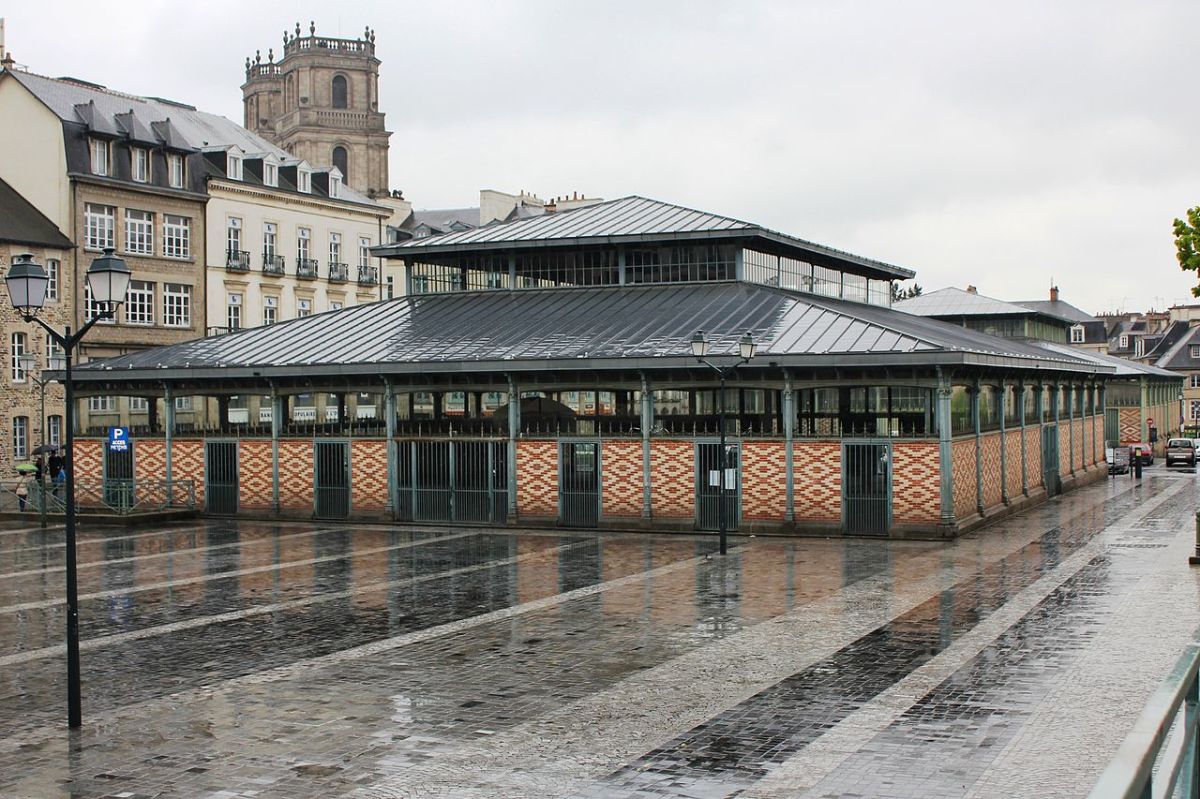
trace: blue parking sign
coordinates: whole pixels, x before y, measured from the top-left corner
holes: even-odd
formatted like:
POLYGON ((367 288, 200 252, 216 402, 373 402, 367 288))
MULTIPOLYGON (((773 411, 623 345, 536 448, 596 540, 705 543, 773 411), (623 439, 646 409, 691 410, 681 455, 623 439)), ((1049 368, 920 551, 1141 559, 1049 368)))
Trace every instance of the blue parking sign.
POLYGON ((128 428, 122 427, 109 427, 108 450, 114 452, 123 451, 127 451, 129 439, 128 428))

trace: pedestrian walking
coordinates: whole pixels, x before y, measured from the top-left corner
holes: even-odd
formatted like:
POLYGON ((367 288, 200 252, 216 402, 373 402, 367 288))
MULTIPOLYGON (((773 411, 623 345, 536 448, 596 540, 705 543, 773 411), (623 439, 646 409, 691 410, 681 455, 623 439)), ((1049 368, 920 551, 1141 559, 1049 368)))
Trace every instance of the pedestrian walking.
POLYGON ((54 479, 54 487, 53 489, 55 498, 61 501, 63 488, 65 486, 66 478, 66 474, 65 467, 60 464, 59 469, 55 474, 54 479))
POLYGON ((28 489, 26 483, 26 478, 21 477, 15 490, 18 501, 19 509, 23 513, 26 509, 28 494, 28 489))

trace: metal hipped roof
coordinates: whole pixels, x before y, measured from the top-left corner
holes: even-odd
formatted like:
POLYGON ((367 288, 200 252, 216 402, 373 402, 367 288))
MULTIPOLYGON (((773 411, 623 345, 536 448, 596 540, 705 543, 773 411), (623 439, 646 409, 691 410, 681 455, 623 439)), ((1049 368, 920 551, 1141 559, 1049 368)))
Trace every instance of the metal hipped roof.
POLYGON ((759 344, 757 360, 785 366, 862 366, 962 364, 1100 372, 1112 371, 1077 358, 875 306, 814 297, 756 284, 722 282, 639 286, 468 292, 408 296, 83 364, 75 372, 80 380, 156 380, 191 377, 299 376, 520 370, 691 367, 690 338, 699 328, 707 332, 716 355, 737 353, 737 339, 748 330, 759 344))
POLYGON ((1039 341, 1036 345, 1055 353, 1068 355, 1113 368, 1115 377, 1152 377, 1182 380, 1183 376, 1169 370, 1122 358, 1092 351, 1078 349, 1067 345, 1043 341, 1039 341))
POLYGON ((954 287, 949 287, 925 293, 912 298, 898 301, 892 306, 897 310, 912 314, 924 316, 983 316, 1016 315, 1026 316, 1041 313, 1041 311, 989 297, 954 287))
POLYGON ((759 238, 793 251, 798 258, 817 256, 865 268, 882 277, 911 279, 913 271, 841 251, 776 232, 748 222, 638 196, 628 196, 567 211, 548 214, 375 248, 376 256, 412 259, 427 255, 500 249, 628 243, 737 238, 759 238))

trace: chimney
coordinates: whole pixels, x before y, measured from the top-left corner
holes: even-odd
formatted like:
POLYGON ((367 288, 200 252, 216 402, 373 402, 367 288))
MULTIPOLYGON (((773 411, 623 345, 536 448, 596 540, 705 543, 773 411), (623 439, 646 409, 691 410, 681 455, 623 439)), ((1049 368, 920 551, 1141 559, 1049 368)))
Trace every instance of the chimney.
POLYGON ((977 294, 977 287, 973 285, 968 285, 966 289, 967 293, 972 294, 977 294))
POLYGON ((1051 302, 1057 302, 1059 299, 1059 290, 1057 286, 1051 286, 1049 295, 1051 302))

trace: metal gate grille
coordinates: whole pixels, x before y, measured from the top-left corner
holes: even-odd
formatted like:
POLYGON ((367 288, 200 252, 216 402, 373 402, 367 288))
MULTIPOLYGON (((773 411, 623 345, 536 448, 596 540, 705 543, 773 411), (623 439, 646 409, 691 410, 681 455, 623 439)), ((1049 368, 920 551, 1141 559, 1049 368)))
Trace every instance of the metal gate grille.
POLYGON ((599 519, 599 464, 598 455, 599 447, 597 442, 561 442, 560 447, 560 523, 565 526, 584 527, 596 527, 599 519))
MULTIPOLYGON (((698 443, 696 467, 697 497, 697 528, 703 530, 719 530, 721 509, 720 443, 698 443)), ((740 524, 740 459, 739 445, 735 443, 726 443, 724 486, 724 513, 726 530, 737 530, 740 524)))
POLYGON ((104 480, 103 485, 104 503, 111 508, 123 510, 131 508, 134 503, 134 443, 131 439, 124 451, 114 451, 104 448, 104 480))
POLYGON ((315 474, 315 502, 314 515, 319 518, 336 519, 348 518, 349 512, 349 469, 348 442, 316 442, 314 450, 315 474))
POLYGON ((449 521, 483 523, 503 522, 507 515, 507 462, 506 443, 502 441, 449 441, 424 440, 396 442, 398 487, 397 518, 406 521, 449 521))
POLYGON ((1054 496, 1061 492, 1059 469, 1058 430, 1057 425, 1042 426, 1042 456, 1043 480, 1048 496, 1054 496))
POLYGON ((206 512, 213 514, 232 515, 237 513, 239 488, 238 473, 238 451, 236 442, 207 442, 205 449, 205 494, 206 512))
POLYGON ((842 474, 843 528, 846 533, 858 535, 887 535, 891 524, 891 455, 888 443, 844 443, 842 455, 842 474))

